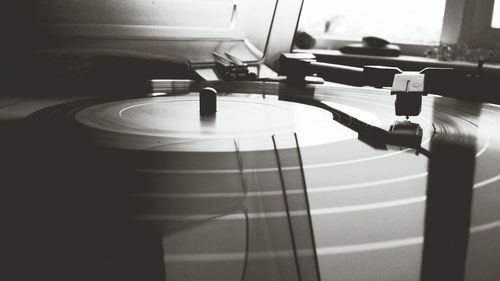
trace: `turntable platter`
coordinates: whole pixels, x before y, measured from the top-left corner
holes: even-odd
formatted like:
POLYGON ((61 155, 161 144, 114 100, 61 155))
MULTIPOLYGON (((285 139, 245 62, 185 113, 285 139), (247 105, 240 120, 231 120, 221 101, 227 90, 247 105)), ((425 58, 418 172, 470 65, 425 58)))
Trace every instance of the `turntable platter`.
MULTIPOLYGON (((100 104, 79 111, 74 118, 81 124, 89 128, 99 131, 100 136, 105 135, 111 135, 120 136, 106 145, 131 149, 174 149, 169 143, 185 142, 183 146, 177 145, 175 149, 181 149, 185 151, 196 151, 195 142, 189 145, 189 141, 198 140, 237 138, 242 141, 254 143, 251 148, 240 147, 244 149, 270 149, 269 145, 259 144, 259 140, 277 134, 297 132, 304 136, 315 136, 306 138, 302 144, 306 146, 336 142, 357 137, 354 132, 333 121, 330 113, 324 110, 312 106, 278 100, 276 96, 248 95, 235 95, 218 97, 218 112, 213 116, 199 116, 199 103, 197 93, 178 97, 160 97, 120 101, 100 104)), ((367 122, 378 124, 378 119, 372 114, 347 105, 336 105, 367 122)), ((235 146, 225 147, 222 141, 209 150, 232 150, 235 146)), ((93 140, 98 140, 99 136, 94 136, 93 140)))

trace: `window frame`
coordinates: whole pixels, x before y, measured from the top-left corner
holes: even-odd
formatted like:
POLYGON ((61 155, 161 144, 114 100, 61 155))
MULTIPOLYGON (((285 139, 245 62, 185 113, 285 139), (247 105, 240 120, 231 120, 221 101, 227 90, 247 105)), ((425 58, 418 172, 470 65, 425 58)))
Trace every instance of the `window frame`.
POLYGON ((441 42, 448 44, 458 44, 460 43, 469 45, 473 47, 500 48, 500 28, 492 28, 492 19, 495 0, 447 0, 443 22, 443 26, 441 38, 441 42))
MULTIPOLYGON (((475 13, 472 22, 471 30, 472 32, 470 44, 476 42, 481 46, 495 48, 500 48, 500 28, 493 28, 492 26, 493 12, 495 0, 484 0, 480 1, 475 1, 474 9, 475 13)), ((500 2, 496 4, 500 4, 500 2)))

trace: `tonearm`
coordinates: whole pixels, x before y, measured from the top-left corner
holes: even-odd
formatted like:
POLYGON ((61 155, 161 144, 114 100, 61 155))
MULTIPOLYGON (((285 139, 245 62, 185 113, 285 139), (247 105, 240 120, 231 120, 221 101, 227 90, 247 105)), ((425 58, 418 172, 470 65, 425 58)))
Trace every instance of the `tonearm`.
POLYGON ((429 94, 438 94, 446 96, 463 96, 471 94, 481 88, 487 87, 489 80, 482 78, 482 62, 479 63, 476 73, 469 73, 452 68, 438 68, 434 67, 426 68, 421 71, 403 71, 397 67, 379 66, 366 66, 362 68, 328 63, 318 62, 313 54, 307 53, 286 53, 281 55, 279 70, 279 74, 286 77, 286 83, 298 85, 309 83, 321 83, 321 78, 325 80, 355 86, 371 86, 379 88, 390 88, 391 94, 396 96, 395 105, 395 115, 400 116, 417 116, 421 113, 422 96, 429 94))

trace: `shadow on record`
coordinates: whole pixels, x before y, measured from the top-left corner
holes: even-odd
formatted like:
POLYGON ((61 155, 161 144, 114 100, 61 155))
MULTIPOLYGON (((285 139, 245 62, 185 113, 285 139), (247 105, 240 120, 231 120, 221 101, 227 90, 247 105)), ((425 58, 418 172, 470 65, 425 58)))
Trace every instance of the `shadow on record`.
POLYGON ((315 281, 320 279, 313 232, 299 146, 295 134, 269 137, 270 146, 275 149, 263 151, 240 150, 239 142, 235 139, 233 155, 241 182, 233 188, 241 191, 243 196, 239 206, 226 209, 226 213, 176 233, 163 235, 163 244, 166 280, 177 280, 181 278, 188 280, 241 280, 246 281, 259 280, 315 281), (268 167, 262 170, 262 166, 268 167))
MULTIPOLYGON (((450 119, 443 121, 440 116, 453 116, 444 110, 461 110, 453 105, 454 100, 446 99, 435 99, 433 124, 442 125, 443 129, 437 131, 431 139, 429 159, 423 254, 421 270, 421 281, 442 280, 464 280, 465 276, 471 217, 477 146, 476 132, 470 132, 468 127, 464 127, 450 119)), ((481 104, 468 104, 467 110, 470 114, 480 116, 481 104)), ((459 102, 455 106, 463 106, 459 102)), ((464 116, 462 111, 458 116, 464 116)))

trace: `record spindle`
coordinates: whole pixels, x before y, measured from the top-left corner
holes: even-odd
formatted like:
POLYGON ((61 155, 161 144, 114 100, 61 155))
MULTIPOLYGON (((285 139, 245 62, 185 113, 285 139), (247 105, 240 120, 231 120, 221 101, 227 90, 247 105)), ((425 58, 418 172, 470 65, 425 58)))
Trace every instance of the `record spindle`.
POLYGON ((206 87, 201 90, 199 94, 200 111, 200 115, 203 116, 212 115, 216 113, 217 109, 217 92, 214 88, 206 87))

